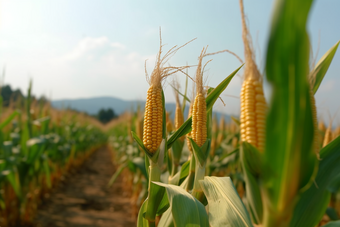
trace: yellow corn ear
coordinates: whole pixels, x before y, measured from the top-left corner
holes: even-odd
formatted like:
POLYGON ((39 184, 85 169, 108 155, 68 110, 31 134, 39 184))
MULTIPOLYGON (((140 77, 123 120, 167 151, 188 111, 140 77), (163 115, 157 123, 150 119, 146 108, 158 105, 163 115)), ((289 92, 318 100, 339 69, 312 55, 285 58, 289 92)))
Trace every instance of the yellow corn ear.
POLYGON ((265 120, 266 104, 263 92, 262 83, 258 80, 250 77, 243 82, 241 92, 241 140, 249 143, 258 148, 259 151, 263 152, 265 143, 265 120))
MULTIPOLYGON (((182 125, 183 125, 184 121, 183 113, 181 108, 179 104, 176 105, 175 120, 175 127, 177 131, 182 125)), ((184 141, 185 136, 181 136, 183 137, 178 138, 182 141, 184 141)))
POLYGON ((330 124, 326 130, 325 132, 325 136, 323 142, 323 147, 324 147, 332 141, 332 137, 331 126, 331 122, 330 124))
POLYGON ((197 144, 197 145, 201 147, 205 142, 207 137, 207 128, 206 124, 207 120, 206 111, 206 103, 204 95, 202 93, 198 93, 195 98, 192 113, 192 130, 191 135, 193 139, 197 144))
POLYGON ((168 112, 166 112, 166 128, 168 133, 169 133, 173 131, 173 124, 169 115, 171 114, 168 112))
POLYGON ((151 85, 147 93, 147 97, 144 118, 143 143, 150 153, 154 153, 159 147, 162 140, 162 134, 163 114, 162 97, 161 88, 151 85))
POLYGON ((180 105, 177 104, 176 106, 175 119, 175 125, 177 131, 180 127, 181 127, 184 122, 183 112, 182 111, 180 105))
POLYGON ((320 131, 325 132, 326 131, 326 127, 323 121, 321 121, 323 120, 319 121, 318 127, 320 131))

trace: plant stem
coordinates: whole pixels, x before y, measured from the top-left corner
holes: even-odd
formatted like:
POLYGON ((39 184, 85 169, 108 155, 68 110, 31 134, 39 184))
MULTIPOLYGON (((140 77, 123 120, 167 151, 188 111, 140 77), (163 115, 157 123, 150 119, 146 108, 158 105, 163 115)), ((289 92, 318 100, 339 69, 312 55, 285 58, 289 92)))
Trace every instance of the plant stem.
POLYGON ((164 190, 160 190, 151 182, 160 182, 161 169, 160 168, 157 162, 153 162, 151 159, 149 169, 150 169, 148 194, 148 198, 147 209, 145 215, 145 219, 149 220, 148 221, 149 227, 154 227, 155 225, 155 220, 159 203, 160 203, 163 196, 164 190))
POLYGON ((196 164, 195 157, 193 154, 191 155, 190 166, 188 178, 188 182, 186 190, 188 191, 192 190, 194 182, 195 174, 195 168, 196 164))
POLYGON ((199 182, 199 180, 203 180, 205 175, 206 164, 205 164, 202 166, 201 167, 197 159, 196 162, 196 166, 195 177, 194 184, 193 188, 192 195, 200 201, 202 201, 203 197, 203 192, 201 186, 199 182))

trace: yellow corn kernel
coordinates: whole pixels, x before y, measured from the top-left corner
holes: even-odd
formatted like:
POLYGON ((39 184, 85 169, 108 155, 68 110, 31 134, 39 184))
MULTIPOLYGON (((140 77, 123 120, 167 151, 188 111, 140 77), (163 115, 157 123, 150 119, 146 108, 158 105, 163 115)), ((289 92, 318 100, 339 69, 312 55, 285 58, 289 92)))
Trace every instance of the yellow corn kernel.
POLYGON ((166 128, 168 133, 169 133, 173 131, 173 124, 169 115, 171 114, 168 112, 166 112, 166 128))
POLYGON ((250 77, 244 81, 242 86, 241 93, 241 115, 240 119, 241 123, 241 140, 249 143, 258 148, 262 152, 264 151, 265 141, 265 120, 266 104, 263 92, 262 85, 257 79, 250 77))
POLYGON ((176 105, 175 120, 175 125, 177 131, 180 127, 181 127, 184 122, 184 120, 183 113, 179 104, 176 105))
POLYGON ((148 88, 145 110, 144 119, 143 142, 144 146, 147 148, 150 153, 154 153, 159 147, 162 140, 162 126, 163 114, 162 97, 161 88, 151 85, 149 89, 148 88))
POLYGON ((192 130, 191 135, 193 139, 197 144, 197 145, 201 147, 205 142, 207 137, 207 130, 206 121, 207 123, 206 114, 206 103, 204 95, 202 93, 198 93, 195 98, 195 99, 192 112, 192 130))

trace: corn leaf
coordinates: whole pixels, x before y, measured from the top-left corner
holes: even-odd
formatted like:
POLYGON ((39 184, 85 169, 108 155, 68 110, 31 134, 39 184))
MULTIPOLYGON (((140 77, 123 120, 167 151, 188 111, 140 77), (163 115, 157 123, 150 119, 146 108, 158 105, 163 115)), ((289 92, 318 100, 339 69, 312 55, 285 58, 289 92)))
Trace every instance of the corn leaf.
POLYGON ((108 187, 111 187, 112 185, 116 180, 121 173, 124 169, 125 168, 127 167, 128 163, 126 162, 124 163, 120 166, 118 168, 115 172, 111 177, 108 184, 108 187))
POLYGON ((177 93, 178 91, 178 94, 182 96, 184 100, 188 101, 190 104, 191 100, 184 94, 183 94, 176 88, 171 84, 170 85, 177 93))
POLYGON ((167 227, 174 227, 174 223, 171 209, 169 209, 165 211, 162 216, 158 224, 158 226, 167 227))
POLYGON ((238 125, 240 125, 240 123, 239 119, 236 118, 232 116, 231 115, 231 119, 238 125))
POLYGON ((20 185, 19 175, 17 170, 16 167, 11 168, 13 169, 7 170, 3 170, 1 173, 1 175, 5 176, 10 183, 14 190, 16 195, 21 199, 22 198, 21 183, 20 185))
POLYGON ((253 226, 249 215, 236 190, 230 178, 231 177, 204 177, 204 180, 200 181, 201 186, 208 201, 209 211, 209 218, 210 226, 214 227, 225 226, 251 227, 253 226))
POLYGON ((319 169, 315 181, 308 190, 303 193, 294 211, 294 215, 292 220, 290 226, 294 227, 303 226, 315 226, 320 221, 326 210, 330 200, 331 193, 328 189, 337 178, 339 174, 340 170, 340 137, 338 137, 320 151, 320 158, 319 169))
POLYGON ((188 175, 189 171, 190 163, 190 161, 185 162, 181 167, 181 170, 175 174, 172 178, 171 182, 169 182, 169 183, 177 185, 180 185, 188 175), (179 183, 176 183, 177 182, 179 183))
POLYGON ((336 209, 332 208, 333 207, 329 207, 326 209, 326 213, 331 220, 339 220, 339 217, 337 213, 336 209))
POLYGON ((137 221, 137 227, 149 227, 148 222, 144 217, 144 213, 146 212, 148 200, 146 199, 142 205, 139 211, 137 221))
POLYGON ((187 119, 178 130, 175 131, 175 133, 173 133, 169 139, 168 138, 167 145, 168 149, 171 148, 171 147, 176 140, 181 137, 185 135, 190 132, 191 132, 192 117, 191 117, 187 119))
POLYGON ((179 186, 166 184, 157 182, 152 182, 155 184, 166 189, 170 205, 170 209, 173 217, 174 226, 196 227, 200 226, 201 227, 209 227, 208 216, 202 203, 201 203, 189 193, 179 186))
POLYGON ((329 222, 325 225, 321 226, 324 227, 340 227, 340 220, 336 221, 333 221, 329 222))
POLYGON ((46 176, 46 183, 49 189, 50 188, 52 187, 51 176, 51 172, 50 168, 51 168, 49 165, 49 161, 48 157, 44 154, 42 157, 43 161, 43 166, 46 176))
POLYGON ((259 185, 260 161, 260 155, 257 149, 247 142, 243 142, 241 146, 241 162, 243 171, 244 181, 245 179, 247 205, 248 205, 252 219, 255 224, 259 224, 262 223, 263 213, 263 207, 261 194, 259 185))
POLYGON ((138 168, 139 168, 141 172, 148 181, 148 173, 147 173, 144 159, 141 157, 136 157, 132 159, 132 163, 138 168))
POLYGON ((227 77, 215 88, 210 92, 206 99, 207 109, 206 107, 207 112, 212 108, 214 104, 217 100, 221 94, 227 87, 232 79, 240 69, 240 68, 244 66, 242 65, 238 68, 227 77))
POLYGON ((131 131, 131 133, 133 137, 139 146, 145 153, 147 156, 151 158, 151 157, 154 155, 150 153, 145 147, 142 141, 135 132, 131 131))
POLYGON ((315 79, 313 89, 314 94, 316 93, 327 71, 331 63, 339 45, 340 41, 339 41, 325 53, 319 61, 314 69, 311 73, 312 76, 315 76, 315 79))
POLYGON ((194 154, 196 158, 199 162, 200 166, 202 166, 206 163, 208 155, 210 151, 210 139, 205 140, 207 141, 201 146, 203 147, 199 147, 196 143, 192 138, 188 137, 189 140, 193 149, 194 154))
POLYGON ((317 172, 318 162, 317 158, 312 147, 313 135, 314 130, 310 94, 310 87, 308 79, 309 57, 309 38, 306 29, 307 18, 313 0, 300 1, 290 0, 277 0, 267 49, 266 64, 266 74, 268 82, 272 85, 272 95, 266 122, 266 143, 264 155, 263 169, 261 177, 263 181, 263 191, 264 210, 270 212, 264 221, 269 226, 287 226, 300 193, 310 187, 317 172))
POLYGON ((1 130, 13 120, 19 113, 18 111, 14 111, 11 115, 6 118, 0 125, 0 130, 1 130))

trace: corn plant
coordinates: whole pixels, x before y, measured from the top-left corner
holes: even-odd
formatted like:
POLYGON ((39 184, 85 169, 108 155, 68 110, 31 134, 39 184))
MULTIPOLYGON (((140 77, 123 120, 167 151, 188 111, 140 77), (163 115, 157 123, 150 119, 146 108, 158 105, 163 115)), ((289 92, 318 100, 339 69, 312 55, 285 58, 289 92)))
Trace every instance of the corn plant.
POLYGON ((30 85, 24 114, 19 110, 13 111, 6 119, 1 122, 0 127, 0 186, 1 190, 0 197, 0 225, 5 227, 27 225, 31 224, 39 202, 57 183, 67 171, 76 166, 86 159, 95 148, 102 145, 106 142, 106 136, 102 133, 100 129, 93 127, 85 122, 80 122, 80 114, 64 113, 62 118, 53 120, 51 115, 47 115, 48 112, 56 114, 56 111, 48 108, 44 112, 41 106, 39 110, 33 105, 31 95, 31 83, 30 85))

